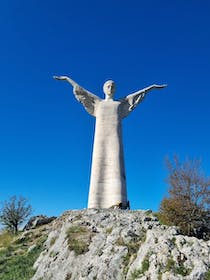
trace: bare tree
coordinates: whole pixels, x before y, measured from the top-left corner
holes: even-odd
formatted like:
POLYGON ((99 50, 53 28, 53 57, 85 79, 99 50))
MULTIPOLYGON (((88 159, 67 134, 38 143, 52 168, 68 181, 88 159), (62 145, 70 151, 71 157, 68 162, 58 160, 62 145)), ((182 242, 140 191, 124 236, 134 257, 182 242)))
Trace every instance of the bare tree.
POLYGON ((196 236, 200 238, 207 238, 210 234, 210 226, 209 222, 210 208, 210 177, 206 177, 201 168, 201 161, 196 159, 194 160, 187 159, 182 164, 176 155, 173 160, 174 161, 166 160, 167 166, 169 173, 167 180, 170 186, 169 189, 169 197, 162 200, 160 207, 160 218, 166 223, 170 225, 175 225, 180 227, 182 233, 192 236, 196 236))
POLYGON ((19 196, 21 197, 12 196, 9 200, 4 202, 3 205, 2 209, 0 211, 0 222, 9 230, 17 234, 19 226, 26 220, 26 219, 31 213, 32 212, 32 208, 30 204, 28 202, 26 198, 19 196))

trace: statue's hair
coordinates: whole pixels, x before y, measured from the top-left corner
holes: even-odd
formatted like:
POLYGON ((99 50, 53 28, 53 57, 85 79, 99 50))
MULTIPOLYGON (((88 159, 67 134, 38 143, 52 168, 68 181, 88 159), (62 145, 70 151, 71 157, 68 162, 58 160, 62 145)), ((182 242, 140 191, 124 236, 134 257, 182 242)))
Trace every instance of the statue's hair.
POLYGON ((103 84, 106 85, 109 83, 114 83, 115 84, 113 80, 108 80, 103 84))

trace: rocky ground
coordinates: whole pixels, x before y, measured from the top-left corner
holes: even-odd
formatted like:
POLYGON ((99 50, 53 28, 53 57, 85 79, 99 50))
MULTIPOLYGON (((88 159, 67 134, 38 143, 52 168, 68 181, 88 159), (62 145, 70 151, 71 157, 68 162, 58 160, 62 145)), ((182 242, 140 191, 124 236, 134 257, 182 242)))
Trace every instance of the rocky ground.
POLYGON ((32 279, 35 280, 103 280, 132 280, 136 279, 147 280, 176 280, 180 279, 193 280, 210 280, 209 263, 209 256, 210 242, 205 241, 190 237, 180 235, 178 229, 174 227, 168 227, 160 224, 157 218, 150 211, 100 210, 90 209, 88 210, 68 211, 51 223, 47 240, 44 245, 44 249, 34 265, 36 272, 32 279))

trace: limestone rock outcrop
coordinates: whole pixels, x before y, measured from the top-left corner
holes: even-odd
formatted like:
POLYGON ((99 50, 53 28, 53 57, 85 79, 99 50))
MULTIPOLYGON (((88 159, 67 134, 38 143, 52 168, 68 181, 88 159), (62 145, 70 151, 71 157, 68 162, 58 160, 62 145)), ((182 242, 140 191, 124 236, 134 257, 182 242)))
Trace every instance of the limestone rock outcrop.
POLYGON ((151 211, 128 211, 108 209, 104 210, 88 209, 82 210, 68 211, 54 221, 45 244, 45 249, 38 258, 34 266, 36 270, 33 280, 94 280, 98 279, 103 280, 132 280, 136 279, 147 280, 204 280, 208 273, 210 242, 197 239, 193 237, 189 237, 181 235, 176 227, 168 227, 161 224, 151 211))
POLYGON ((26 231, 24 230, 29 230, 37 227, 43 225, 51 223, 52 221, 56 219, 56 217, 52 216, 53 217, 48 217, 44 215, 36 215, 38 216, 34 216, 30 218, 28 222, 25 226, 23 230, 26 231))

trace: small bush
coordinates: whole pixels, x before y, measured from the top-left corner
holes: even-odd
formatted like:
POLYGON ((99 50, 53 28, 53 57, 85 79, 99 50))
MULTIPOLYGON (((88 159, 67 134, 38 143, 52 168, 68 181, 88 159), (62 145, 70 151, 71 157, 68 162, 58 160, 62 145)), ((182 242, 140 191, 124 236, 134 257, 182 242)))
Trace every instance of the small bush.
POLYGON ((210 238, 210 229, 209 222, 210 213, 209 209, 210 205, 210 177, 206 177, 201 169, 201 162, 198 160, 191 160, 187 159, 185 162, 181 163, 176 155, 173 161, 167 160, 167 165, 169 172, 167 180, 170 186, 169 191, 169 196, 164 198, 161 203, 160 208, 159 218, 162 223, 168 225, 174 225, 179 227, 182 234, 193 236, 207 240, 210 238))

